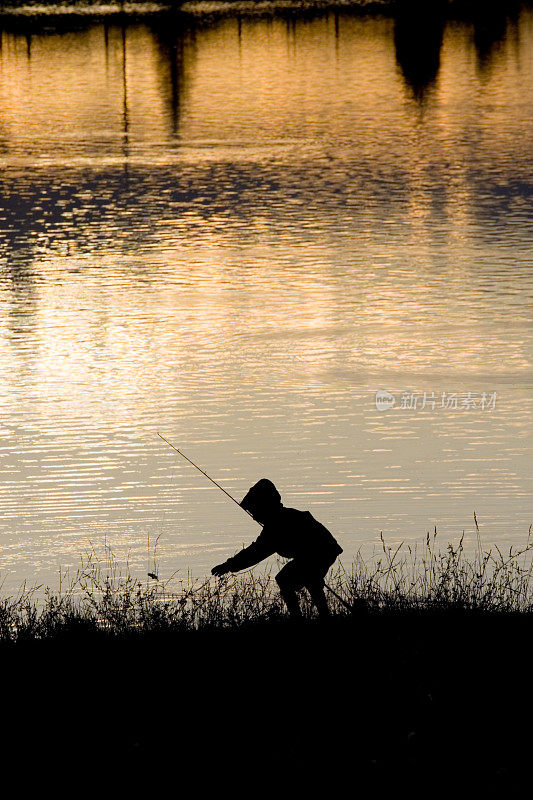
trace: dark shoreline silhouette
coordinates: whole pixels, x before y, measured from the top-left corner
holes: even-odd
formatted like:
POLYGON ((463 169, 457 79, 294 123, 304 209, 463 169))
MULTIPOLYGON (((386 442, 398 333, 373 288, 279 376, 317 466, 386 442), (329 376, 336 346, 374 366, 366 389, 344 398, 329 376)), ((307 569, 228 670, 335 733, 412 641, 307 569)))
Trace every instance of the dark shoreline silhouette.
POLYGON ((186 14, 194 13, 194 4, 198 4, 198 12, 210 15, 226 13, 244 15, 248 12, 253 13, 307 14, 320 13, 330 10, 337 10, 343 13, 393 15, 404 13, 442 14, 450 18, 459 17, 474 18, 484 14, 490 16, 499 11, 512 16, 522 7, 532 6, 531 0, 428 0, 350 0, 283 0, 278 6, 275 0, 213 0, 211 9, 202 9, 202 0, 116 0, 91 2, 80 0, 57 2, 53 0, 11 0, 0 5, 0 18, 18 17, 18 9, 35 7, 35 15, 29 15, 25 10, 23 19, 28 22, 41 16, 45 19, 67 17, 72 22, 76 15, 75 7, 79 8, 79 17, 99 17, 161 15, 172 13, 182 13, 182 6, 187 5, 186 14), (66 14, 62 8, 69 9, 66 14))
POLYGON ((40 615, 29 599, 0 599, 0 659, 4 687, 0 746, 6 765, 19 776, 30 766, 41 790, 47 774, 64 777, 71 772, 114 791, 145 781, 183 787, 192 783, 203 793, 231 779, 237 793, 252 792, 257 784, 284 796, 325 787, 334 798, 342 791, 361 794, 369 786, 379 797, 405 786, 410 794, 461 788, 477 796, 512 797, 529 785, 530 738, 525 727, 533 705, 527 682, 533 602, 530 586, 532 544, 507 556, 491 551, 465 556, 461 544, 441 552, 429 533, 422 561, 399 560, 383 543, 383 556, 370 571, 364 562, 329 578, 354 609, 334 605, 331 617, 307 617, 295 620, 283 613, 280 599, 261 577, 246 576, 242 583, 209 582, 180 596, 158 595, 162 578, 148 585, 123 577, 116 586, 97 560, 84 568, 86 611, 72 595, 48 596, 40 615))
POLYGON ((327 785, 333 797, 343 788, 358 793, 375 783, 379 792, 407 787, 412 791, 461 788, 481 796, 513 796, 529 782, 529 739, 521 722, 528 719, 532 708, 525 677, 529 654, 530 615, 437 612, 424 614, 393 613, 323 621, 259 623, 236 630, 207 630, 110 638, 105 636, 65 635, 46 641, 27 641, 1 648, 5 698, 1 750, 12 771, 30 764, 40 782, 52 765, 63 775, 70 769, 89 780, 122 787, 141 780, 195 784, 202 793, 226 778, 236 782, 236 791, 252 790, 258 784, 291 792, 327 785))

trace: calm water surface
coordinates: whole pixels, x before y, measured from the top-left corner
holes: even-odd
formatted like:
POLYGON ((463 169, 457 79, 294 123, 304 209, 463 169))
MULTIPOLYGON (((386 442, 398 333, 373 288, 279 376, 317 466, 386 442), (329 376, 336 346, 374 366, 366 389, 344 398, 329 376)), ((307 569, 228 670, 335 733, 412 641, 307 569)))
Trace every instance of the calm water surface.
POLYGON ((436 524, 443 544, 465 533, 471 543, 475 510, 485 544, 522 545, 531 522, 533 307, 531 168, 533 152, 533 14, 526 10, 515 20, 500 19, 485 28, 462 22, 431 23, 417 40, 408 21, 332 14, 306 20, 270 18, 181 23, 86 24, 77 31, 40 26, 29 34, 3 27, 0 54, 0 571, 6 593, 26 581, 57 585, 59 568, 78 568, 80 552, 108 543, 141 579, 153 565, 147 550, 160 535, 157 553, 161 577, 190 568, 199 577, 256 535, 255 524, 157 438, 159 430, 239 498, 256 479, 267 475, 279 485, 286 504, 309 509, 335 533, 345 550, 345 566, 359 548, 370 555, 382 531, 389 544, 420 542, 436 524), (375 393, 381 388, 394 393, 397 404, 387 411, 376 410, 375 393), (458 393, 458 408, 446 407, 452 393, 458 393), (461 407, 469 391, 477 407, 461 407))

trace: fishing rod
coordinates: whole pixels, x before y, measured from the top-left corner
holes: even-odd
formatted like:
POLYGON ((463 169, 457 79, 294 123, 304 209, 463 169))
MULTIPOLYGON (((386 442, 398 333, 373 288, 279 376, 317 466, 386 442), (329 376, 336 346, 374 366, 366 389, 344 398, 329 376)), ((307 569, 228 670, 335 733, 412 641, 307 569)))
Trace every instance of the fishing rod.
POLYGON ((239 502, 232 496, 219 484, 213 479, 203 470, 190 459, 180 450, 176 447, 169 441, 159 433, 156 434, 164 441, 174 450, 190 463, 194 467, 210 481, 222 491, 226 494, 229 499, 230 499, 253 518, 252 514, 241 506, 239 502))
MULTIPOLYGON (((256 520, 248 510, 243 508, 243 506, 218 483, 213 479, 203 470, 189 458, 178 448, 174 446, 171 442, 159 433, 157 433, 158 436, 202 474, 212 483, 223 492, 231 500, 235 503, 263 528, 263 524, 256 520)), ((352 612, 353 608, 331 588, 328 584, 324 583, 325 588, 327 588, 330 593, 336 597, 339 602, 352 612)))

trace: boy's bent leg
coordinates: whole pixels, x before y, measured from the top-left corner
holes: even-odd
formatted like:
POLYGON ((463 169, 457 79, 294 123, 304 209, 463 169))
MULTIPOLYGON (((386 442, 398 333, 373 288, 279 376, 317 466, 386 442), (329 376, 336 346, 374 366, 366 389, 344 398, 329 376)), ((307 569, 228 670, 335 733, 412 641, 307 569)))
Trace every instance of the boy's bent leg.
POLYGON ((286 605, 290 615, 293 617, 301 617, 301 612, 297 592, 303 585, 303 581, 297 564, 293 560, 283 567, 276 576, 276 581, 279 587, 282 598, 286 605))
POLYGON ((305 585, 317 610, 320 617, 326 617, 330 615, 327 599, 324 590, 324 579, 329 569, 336 559, 336 556, 331 559, 324 560, 322 563, 313 563, 308 566, 305 585))
POLYGON ((330 613, 325 594, 323 581, 318 581, 312 580, 307 585, 308 591, 320 617, 326 617, 330 615, 330 613))

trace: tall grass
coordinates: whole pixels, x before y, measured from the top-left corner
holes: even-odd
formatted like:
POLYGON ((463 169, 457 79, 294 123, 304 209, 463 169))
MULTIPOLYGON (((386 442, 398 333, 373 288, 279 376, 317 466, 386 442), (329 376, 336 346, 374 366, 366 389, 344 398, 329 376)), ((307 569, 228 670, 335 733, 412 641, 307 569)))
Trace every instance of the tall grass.
POLYGON ((449 543, 443 550, 438 546, 436 528, 432 536, 428 533, 422 547, 401 544, 395 548, 389 547, 381 536, 381 552, 367 561, 359 554, 355 559, 349 574, 337 570, 331 584, 350 605, 361 599, 372 609, 402 610, 430 610, 451 609, 490 612, 513 612, 528 613, 533 610, 533 542, 530 528, 526 544, 521 548, 510 547, 504 554, 496 545, 487 550, 483 549, 476 518, 477 545, 473 553, 464 551, 464 533, 457 545, 449 543))
MULTIPOLYGON (((105 545, 102 554, 93 549, 83 557, 77 574, 65 584, 65 576, 60 576, 60 588, 56 593, 46 588, 44 598, 38 596, 38 588, 22 587, 17 594, 0 600, 0 642, 47 639, 66 634, 91 634, 122 636, 157 631, 237 628, 245 624, 282 619, 286 614, 272 573, 258 568, 245 574, 197 581, 189 574, 179 581, 175 575, 166 580, 156 580, 157 566, 154 562, 154 577, 143 581, 131 575, 128 563, 123 567, 109 546, 105 545)), ((359 552, 348 571, 339 566, 328 575, 327 584, 335 593, 328 593, 332 615, 343 617, 362 613, 450 611, 527 614, 533 611, 533 543, 530 530, 525 546, 520 549, 510 548, 505 554, 496 546, 483 550, 476 519, 477 548, 466 553, 463 536, 457 545, 449 544, 443 549, 439 548, 436 530, 420 546, 400 545, 391 548, 381 537, 381 548, 367 559, 359 552)), ((311 618, 315 612, 305 590, 300 598, 304 617, 311 618)))

